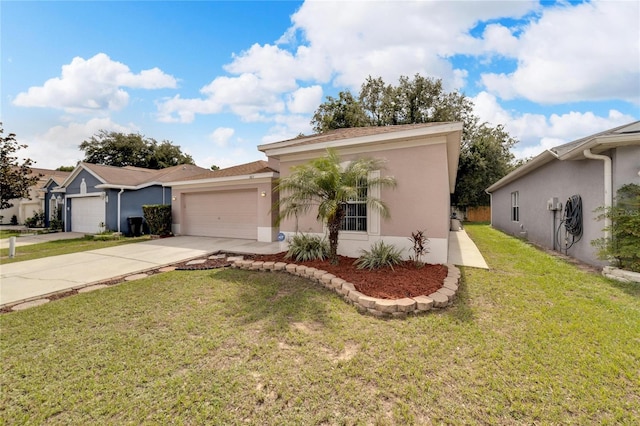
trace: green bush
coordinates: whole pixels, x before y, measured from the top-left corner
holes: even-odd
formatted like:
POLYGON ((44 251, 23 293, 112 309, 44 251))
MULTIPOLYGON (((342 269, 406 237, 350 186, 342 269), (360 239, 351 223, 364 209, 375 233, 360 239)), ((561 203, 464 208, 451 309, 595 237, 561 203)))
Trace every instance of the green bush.
POLYGON ((385 267, 389 267, 393 270, 393 266, 402 263, 402 250, 392 245, 385 244, 384 241, 380 240, 372 245, 370 250, 361 250, 361 256, 353 263, 360 269, 377 269, 385 267))
POLYGON ((289 248, 285 258, 293 258, 297 261, 319 260, 323 260, 329 256, 329 245, 327 240, 317 235, 301 234, 295 234, 289 241, 289 248))
POLYGON ((623 186, 617 191, 616 205, 610 208, 602 207, 596 210, 599 214, 597 219, 601 220, 607 218, 611 220, 611 225, 603 229, 610 232, 610 239, 600 238, 591 242, 598 250, 599 257, 604 260, 614 260, 614 264, 623 269, 640 273, 640 185, 634 184, 628 184, 623 186))
POLYGON ((34 212, 32 217, 30 218, 25 219, 25 225, 29 228, 33 228, 44 227, 44 223, 45 217, 44 212, 41 210, 37 212, 34 212))
POLYGON ((171 208, 171 204, 159 204, 157 205, 144 205, 142 206, 144 218, 149 226, 149 230, 151 235, 167 236, 171 235, 171 225, 172 221, 171 208))

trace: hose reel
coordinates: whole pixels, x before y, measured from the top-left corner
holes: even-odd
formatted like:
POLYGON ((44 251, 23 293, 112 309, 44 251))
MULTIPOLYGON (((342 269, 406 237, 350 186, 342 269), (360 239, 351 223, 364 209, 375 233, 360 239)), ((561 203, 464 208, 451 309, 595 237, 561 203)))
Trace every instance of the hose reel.
POLYGON ((580 195, 574 195, 569 198, 565 204, 564 213, 556 232, 556 239, 558 247, 562 248, 564 245, 565 253, 576 243, 582 238, 583 230, 583 222, 582 201, 580 195), (564 238, 562 242, 561 238, 561 231, 564 226, 564 238))

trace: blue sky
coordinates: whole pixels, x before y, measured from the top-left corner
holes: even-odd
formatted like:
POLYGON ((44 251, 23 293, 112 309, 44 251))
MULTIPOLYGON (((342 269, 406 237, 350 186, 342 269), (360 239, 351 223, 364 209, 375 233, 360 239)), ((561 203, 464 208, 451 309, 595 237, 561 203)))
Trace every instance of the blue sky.
POLYGON ((523 1, 466 1, 232 2, 126 2, 122 1, 24 2, 2 1, 0 5, 1 43, 1 119, 5 133, 13 132, 28 148, 21 154, 36 160, 36 167, 49 168, 75 164, 84 157, 77 145, 102 129, 124 132, 137 132, 160 141, 169 140, 194 157, 197 165, 226 167, 263 158, 255 146, 313 132, 309 123, 314 110, 328 96, 349 88, 355 95, 367 75, 380 76, 388 83, 396 84, 399 76, 419 74, 442 79, 447 90, 459 90, 474 101, 477 115, 494 125, 503 124, 519 142, 513 152, 519 157, 536 155, 544 149, 603 130, 640 119, 640 1, 545 2, 523 1))

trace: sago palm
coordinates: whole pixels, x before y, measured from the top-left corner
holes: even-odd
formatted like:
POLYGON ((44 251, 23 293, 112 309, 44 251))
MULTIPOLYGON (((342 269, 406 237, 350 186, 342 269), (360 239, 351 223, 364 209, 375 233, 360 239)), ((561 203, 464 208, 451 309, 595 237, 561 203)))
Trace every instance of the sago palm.
POLYGON ((366 203, 368 209, 378 210, 382 217, 389 217, 389 212, 387 207, 381 199, 371 196, 371 189, 377 187, 395 187, 396 183, 395 179, 389 176, 377 177, 370 177, 370 172, 384 169, 384 161, 379 159, 363 158, 352 161, 343 167, 339 156, 334 150, 328 149, 326 156, 315 159, 306 164, 293 167, 290 175, 280 179, 277 186, 280 193, 279 212, 279 220, 306 212, 317 206, 317 219, 326 224, 328 229, 330 250, 329 259, 334 264, 338 263, 337 251, 339 234, 346 211, 346 207, 349 202, 357 199, 366 203))

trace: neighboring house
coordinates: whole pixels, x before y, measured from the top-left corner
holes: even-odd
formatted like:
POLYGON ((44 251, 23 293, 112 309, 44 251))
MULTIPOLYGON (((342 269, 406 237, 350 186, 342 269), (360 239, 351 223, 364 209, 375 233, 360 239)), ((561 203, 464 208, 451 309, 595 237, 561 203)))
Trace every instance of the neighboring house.
POLYGON ((170 204, 172 188, 164 186, 165 182, 203 173, 207 170, 194 165, 185 164, 158 170, 134 167, 116 167, 80 162, 60 186, 52 189, 51 194, 56 196, 60 195, 64 201, 64 215, 65 231, 96 233, 107 230, 129 233, 128 217, 143 217, 142 206, 149 204, 170 204))
MULTIPOLYGON (((11 217, 15 215, 19 224, 24 224, 26 219, 33 217, 37 213, 47 211, 46 202, 46 197, 47 193, 44 189, 45 185, 50 181, 62 182, 71 173, 61 171, 37 168, 31 168, 31 174, 38 176, 38 180, 29 190, 29 197, 12 200, 13 206, 9 208, 0 210, 0 216, 2 216, 2 223, 7 224, 11 222, 11 217)), ((45 226, 48 226, 48 216, 45 215, 45 226)))
MULTIPOLYGON (((611 206, 617 191, 623 185, 632 183, 640 184, 640 121, 632 123, 574 141, 543 152, 489 187, 486 191, 491 194, 492 226, 510 234, 519 236, 540 246, 560 251, 591 265, 601 266, 607 263, 598 259, 596 249, 591 245, 591 241, 605 236, 603 230, 605 222, 596 220, 596 208, 604 206, 611 206), (571 234, 565 225, 578 215, 578 210, 573 217, 571 208, 568 222, 564 222, 567 204, 577 207, 577 200, 579 195, 581 202, 581 236, 571 234)), ((579 231, 570 225, 569 230, 574 230, 579 231)))
POLYGON ((321 134, 262 145, 257 148, 266 154, 267 160, 209 172, 203 175, 166 183, 173 188, 172 201, 173 230, 175 234, 254 239, 261 241, 275 241, 281 232, 285 238, 298 231, 321 234, 326 232, 314 213, 285 220, 277 227, 277 212, 274 207, 278 200, 278 195, 274 190, 278 177, 288 176, 292 167, 326 155, 327 148, 335 148, 345 163, 359 157, 380 158, 386 160, 386 168, 375 173, 392 176, 397 179, 397 188, 382 190, 379 196, 389 207, 390 219, 382 219, 376 211, 370 211, 365 207, 350 209, 358 214, 345 220, 346 228, 340 234, 339 253, 358 257, 360 249, 368 249, 375 241, 382 240, 407 249, 412 245, 408 239, 413 231, 425 230, 429 240, 429 253, 424 260, 433 263, 446 263, 450 222, 450 196, 455 186, 462 131, 462 123, 429 123, 410 125, 340 129, 321 134))

